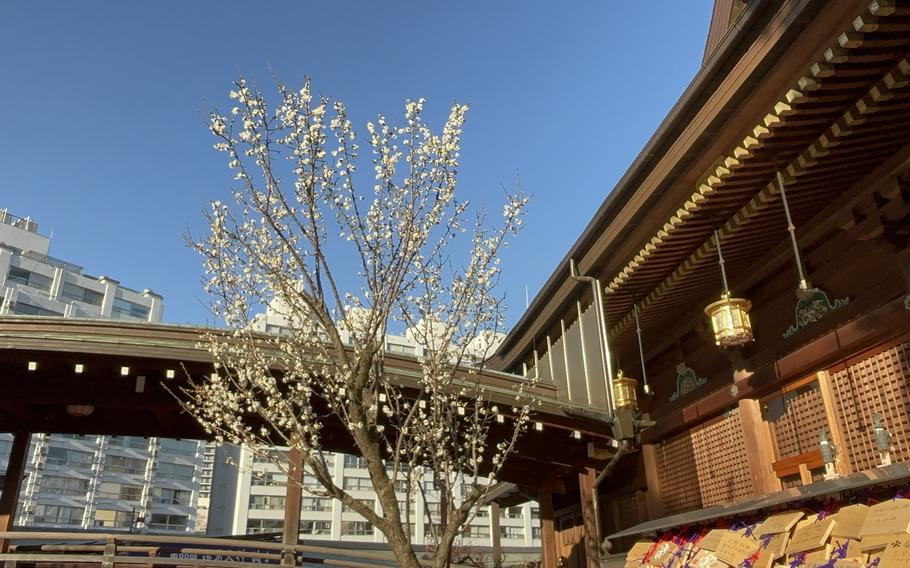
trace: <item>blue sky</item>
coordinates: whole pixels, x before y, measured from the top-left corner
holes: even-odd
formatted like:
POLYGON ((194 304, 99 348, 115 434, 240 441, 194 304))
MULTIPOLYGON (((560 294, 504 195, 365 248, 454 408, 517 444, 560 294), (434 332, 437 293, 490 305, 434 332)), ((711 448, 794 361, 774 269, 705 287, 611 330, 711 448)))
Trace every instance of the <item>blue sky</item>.
POLYGON ((699 69, 710 16, 711 0, 639 2, 541 2, 537 1, 393 2, 41 2, 0 2, 0 208, 38 220, 41 232, 55 236, 50 254, 83 265, 89 274, 108 274, 131 288, 152 288, 165 297, 165 321, 202 324, 212 320, 204 305, 199 258, 184 245, 183 234, 203 229, 201 213, 210 199, 224 198, 232 182, 222 156, 215 153, 203 119, 213 105, 227 108, 230 85, 241 73, 268 89, 278 80, 297 86, 309 75, 317 91, 345 100, 359 129, 378 112, 397 116, 406 98, 427 98, 427 115, 438 126, 452 101, 471 104, 464 140, 459 196, 499 211, 503 186, 512 187, 517 176, 533 198, 525 230, 504 256, 502 284, 510 305, 509 324, 515 323, 524 309, 525 285, 533 296, 699 69))

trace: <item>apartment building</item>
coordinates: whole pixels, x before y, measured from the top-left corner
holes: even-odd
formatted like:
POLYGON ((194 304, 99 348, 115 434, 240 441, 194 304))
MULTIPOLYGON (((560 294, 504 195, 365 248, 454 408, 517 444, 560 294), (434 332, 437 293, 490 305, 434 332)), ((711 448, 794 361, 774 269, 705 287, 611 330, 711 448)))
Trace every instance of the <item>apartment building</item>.
MULTIPOLYGON (((19 526, 33 526, 185 532, 195 530, 199 513, 201 487, 208 478, 203 475, 204 445, 196 441, 148 438, 35 434, 32 438, 16 522, 19 526)), ((163 298, 150 290, 133 290, 106 276, 89 276, 79 265, 49 256, 51 238, 39 233, 37 223, 30 218, 21 218, 0 209, 0 314, 100 318, 154 322, 162 320, 163 298)), ((0 478, 4 475, 11 444, 11 436, 0 433, 0 478)))
MULTIPOLYGON (((273 449, 265 454, 234 446, 224 446, 218 449, 208 528, 209 535, 268 533, 283 530, 287 478, 276 463, 286 460, 283 450, 273 449)), ((384 542, 383 536, 368 521, 336 500, 309 494, 305 488, 319 489, 319 485, 313 477, 305 476, 301 505, 302 517, 299 534, 303 540, 342 540, 346 542, 384 542)), ((499 540, 503 547, 540 547, 539 509, 536 503, 530 502, 522 505, 499 509, 499 540)), ((434 524, 438 527, 441 503, 439 493, 434 487, 432 474, 427 473, 408 503, 412 541, 416 544, 432 544, 434 524)), ((359 500, 381 510, 362 457, 342 454, 329 454, 328 459, 334 482, 359 500)), ((463 546, 493 546, 491 506, 483 506, 465 531, 459 544, 463 546)), ((404 512, 407 499, 405 479, 400 479, 398 485, 400 506, 404 512)))

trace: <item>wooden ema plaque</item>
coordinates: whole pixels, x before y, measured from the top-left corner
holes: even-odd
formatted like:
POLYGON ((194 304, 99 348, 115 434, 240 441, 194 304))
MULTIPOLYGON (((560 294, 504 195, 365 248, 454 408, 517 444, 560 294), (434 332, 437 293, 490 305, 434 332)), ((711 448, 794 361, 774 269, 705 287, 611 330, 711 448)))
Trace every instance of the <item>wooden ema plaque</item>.
POLYGON ((724 562, 733 566, 737 566, 756 552, 761 544, 755 539, 733 531, 727 531, 721 538, 715 551, 716 556, 724 562))
POLYGON ((767 534, 771 534, 786 533, 803 517, 804 513, 800 511, 789 511, 769 516, 755 531, 755 535, 761 537, 767 534))
POLYGON ((814 522, 797 529, 794 535, 787 546, 786 553, 791 555, 817 549, 824 546, 827 542, 836 522, 831 516, 823 520, 814 522))
POLYGON ((667 564, 674 555, 679 547, 669 540, 665 540, 658 543, 649 559, 647 565, 654 566, 658 566, 662 567, 667 565, 667 564))
POLYGON ((910 567, 910 536, 903 535, 892 539, 888 544, 880 557, 878 568, 905 568, 910 567))
POLYGON ((636 565, 641 565, 644 557, 654 543, 651 541, 637 541, 632 547, 627 554, 626 559, 627 563, 636 563, 636 565))
POLYGON ((862 538, 858 546, 861 551, 865 553, 875 552, 879 552, 885 548, 890 540, 895 537, 901 535, 876 535, 862 538))
POLYGON ((910 528, 910 499, 895 499, 877 504, 871 507, 865 518, 860 531, 860 537, 890 534, 907 533, 910 528))
POLYGON ((859 538, 861 529, 871 507, 861 504, 857 504, 842 508, 832 517, 836 520, 836 524, 831 534, 831 538, 844 538, 855 539, 859 538))
POLYGON ((699 541, 698 546, 701 550, 715 551, 723 535, 731 531, 725 529, 712 529, 699 541))
POLYGON ((688 564, 689 568, 729 568, 729 565, 719 559, 713 551, 705 550, 700 550, 688 564))
POLYGON ((773 556, 774 559, 779 558, 785 554, 786 548, 789 541, 789 532, 783 532, 785 533, 773 534, 763 552, 767 552, 773 556))

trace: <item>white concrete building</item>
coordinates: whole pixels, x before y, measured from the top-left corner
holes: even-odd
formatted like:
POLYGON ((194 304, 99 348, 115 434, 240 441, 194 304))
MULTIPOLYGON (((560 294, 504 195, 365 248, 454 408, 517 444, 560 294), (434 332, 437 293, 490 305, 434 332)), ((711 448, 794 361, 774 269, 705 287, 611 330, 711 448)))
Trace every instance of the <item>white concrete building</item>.
MULTIPOLYGON (((208 525, 208 535, 249 534, 283 531, 287 478, 273 461, 246 448, 222 446, 217 453, 208 525)), ((312 495, 304 491, 301 504, 300 538, 306 540, 342 540, 348 542, 385 542, 382 534, 357 513, 344 507, 339 501, 312 495)), ((502 547, 540 547, 539 511, 536 503, 526 503, 519 506, 500 509, 499 528, 502 547)), ((359 457, 342 454, 331 454, 329 460, 334 482, 352 495, 376 508, 380 507, 364 464, 359 457)), ((440 502, 439 493, 433 487, 432 475, 426 475, 421 489, 413 492, 410 504, 413 544, 431 544, 433 540, 430 518, 439 523, 440 502)), ((462 546, 493 546, 491 514, 492 506, 484 506, 459 541, 462 546)), ((399 500, 404 512, 405 482, 402 478, 399 500)), ((305 475, 304 486, 319 487, 315 479, 305 475)), ((276 449, 271 451, 282 460, 282 451, 276 449)))
POLYGON ((37 223, 29 218, 20 218, 0 209, 0 290, 2 297, 0 304, 0 315, 10 314, 102 318, 156 322, 161 321, 163 306, 162 297, 149 290, 137 291, 120 285, 118 281, 105 276, 96 277, 84 274, 81 266, 49 256, 50 238, 37 232, 37 223))
MULTIPOLYGON (((144 528, 157 531, 187 532, 195 530, 203 473, 203 445, 196 441, 125 437, 36 434, 32 438, 16 521, 17 525, 125 530, 144 528)), ((51 239, 39 233, 37 223, 29 218, 20 218, 0 209, 0 315, 30 315, 101 318, 154 322, 162 320, 163 299, 150 290, 138 291, 122 286, 113 278, 88 276, 79 265, 49 256, 51 239)), ((0 478, 4 475, 9 456, 11 436, 0 433, 0 478)))

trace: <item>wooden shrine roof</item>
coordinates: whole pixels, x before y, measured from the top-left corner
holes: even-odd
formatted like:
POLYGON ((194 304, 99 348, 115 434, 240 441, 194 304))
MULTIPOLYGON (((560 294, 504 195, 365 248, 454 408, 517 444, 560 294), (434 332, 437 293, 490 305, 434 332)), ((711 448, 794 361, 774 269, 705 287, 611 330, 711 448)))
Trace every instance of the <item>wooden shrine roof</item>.
MULTIPOLYGON (((644 336, 658 337, 661 330, 720 293, 720 279, 712 233, 718 227, 733 289, 743 289, 761 276, 756 267, 787 243, 786 223, 774 173, 782 169, 794 222, 798 228, 823 219, 830 226, 850 223, 851 219, 831 217, 832 207, 877 168, 892 167, 910 141, 910 59, 910 5, 906 2, 829 2, 813 13, 809 3, 790 2, 765 20, 758 19, 752 2, 739 20, 746 26, 763 26, 761 35, 727 67, 727 74, 715 80, 713 92, 692 103, 688 91, 667 121, 676 120, 677 108, 684 108, 690 125, 656 158, 657 165, 639 175, 637 187, 620 183, 566 258, 575 255, 582 273, 599 276, 608 290, 606 312, 612 337, 620 349, 632 350, 634 330, 633 303, 638 303, 644 336)), ((526 357, 534 339, 558 328, 558 321, 579 296, 580 286, 569 280, 567 266, 559 267, 500 349, 497 367, 511 370, 526 357)), ((712 59, 723 58, 723 45, 712 59)), ((663 125, 654 138, 665 136, 663 125)), ((709 75, 710 65, 698 76, 709 75)))

